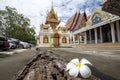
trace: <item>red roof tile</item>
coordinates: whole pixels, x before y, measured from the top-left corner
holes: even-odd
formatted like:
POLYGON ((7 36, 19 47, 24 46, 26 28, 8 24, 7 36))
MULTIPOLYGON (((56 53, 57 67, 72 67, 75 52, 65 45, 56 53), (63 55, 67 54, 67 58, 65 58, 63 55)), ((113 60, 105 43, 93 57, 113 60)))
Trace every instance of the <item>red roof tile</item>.
POLYGON ((66 24, 67 28, 67 30, 71 30, 72 31, 80 28, 80 25, 83 18, 85 18, 87 22, 87 17, 85 12, 81 14, 79 13, 81 12, 77 13, 77 12, 69 19, 68 20, 66 24))
POLYGON ((80 12, 78 13, 77 14, 75 21, 74 19, 74 24, 72 26, 70 30, 74 30, 74 29, 79 22, 78 22, 81 15, 80 16, 80 12))
POLYGON ((66 24, 67 30, 69 30, 72 26, 74 22, 75 18, 77 14, 77 11, 73 16, 69 18, 66 24))
POLYGON ((77 22, 75 27, 73 29, 75 30, 80 28, 80 24, 81 24, 83 18, 85 18, 86 22, 87 20, 87 16, 85 12, 81 14, 77 22))

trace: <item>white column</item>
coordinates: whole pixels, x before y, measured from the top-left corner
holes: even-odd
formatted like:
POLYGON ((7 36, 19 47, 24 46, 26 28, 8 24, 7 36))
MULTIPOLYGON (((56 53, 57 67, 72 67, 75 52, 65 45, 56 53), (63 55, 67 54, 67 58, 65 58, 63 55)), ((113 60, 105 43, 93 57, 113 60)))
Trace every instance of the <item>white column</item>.
POLYGON ((43 44, 43 36, 40 36, 40 43, 43 44))
POLYGON ((73 45, 75 42, 75 35, 73 35, 73 45))
POLYGON ((39 43, 39 39, 37 39, 37 46, 39 46, 40 42, 39 43))
POLYGON ((112 39, 112 43, 115 43, 115 34, 114 23, 109 24, 111 25, 111 31, 112 39))
POLYGON ((54 38, 51 38, 51 42, 53 45, 54 41, 54 38))
POLYGON ((116 21, 116 25, 117 31, 117 37, 119 43, 120 41, 120 28, 119 21, 116 21))
POLYGON ((79 36, 79 45, 82 41, 81 40, 81 36, 79 36))
POLYGON ((72 33, 70 31, 70 44, 72 44, 72 40, 73 36, 72 38, 72 33))
POLYGON ((69 37, 67 37, 67 44, 69 44, 69 37))
POLYGON ((91 30, 89 30, 89 31, 90 43, 92 43, 91 36, 91 30))
POLYGON ((95 44, 99 43, 98 42, 97 33, 97 28, 94 29, 95 35, 95 44))
POLYGON ((77 41, 78 45, 80 41, 80 36, 78 34, 77 36, 78 40, 77 41))
POLYGON ((85 42, 83 43, 87 44, 87 33, 85 31, 85 40, 84 38, 85 42))
POLYGON ((100 25, 99 29, 100 27, 100 38, 102 44, 103 42, 103 38, 102 31, 102 27, 100 25))
POLYGON ((51 38, 50 34, 48 37, 49 41, 49 43, 51 43, 51 39, 50 36, 51 38))

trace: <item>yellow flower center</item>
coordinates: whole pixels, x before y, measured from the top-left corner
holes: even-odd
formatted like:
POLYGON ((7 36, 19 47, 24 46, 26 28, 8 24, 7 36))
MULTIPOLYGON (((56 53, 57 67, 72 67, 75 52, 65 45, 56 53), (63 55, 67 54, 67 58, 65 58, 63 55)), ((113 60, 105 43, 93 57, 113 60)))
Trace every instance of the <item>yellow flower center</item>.
POLYGON ((81 65, 82 64, 78 63, 74 65, 78 68, 82 67, 81 66, 81 65))

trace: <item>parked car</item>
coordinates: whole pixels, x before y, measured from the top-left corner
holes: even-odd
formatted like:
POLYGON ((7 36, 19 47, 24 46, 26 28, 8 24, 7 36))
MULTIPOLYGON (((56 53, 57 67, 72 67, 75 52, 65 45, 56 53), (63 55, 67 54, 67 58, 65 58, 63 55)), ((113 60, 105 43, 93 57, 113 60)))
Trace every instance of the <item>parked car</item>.
POLYGON ((18 48, 20 41, 19 39, 11 38, 8 39, 12 41, 16 44, 16 48, 18 48))
POLYGON ((25 48, 23 49, 28 48, 30 47, 29 43, 21 41, 20 40, 19 47, 20 48, 25 48))
POLYGON ((18 48, 17 47, 17 46, 15 42, 11 40, 8 39, 9 44, 9 48, 12 49, 18 48))
POLYGON ((8 50, 9 48, 9 44, 8 40, 5 36, 1 35, 0 36, 0 50, 8 50))
POLYGON ((30 47, 31 49, 31 47, 35 47, 35 44, 33 44, 29 43, 30 47))

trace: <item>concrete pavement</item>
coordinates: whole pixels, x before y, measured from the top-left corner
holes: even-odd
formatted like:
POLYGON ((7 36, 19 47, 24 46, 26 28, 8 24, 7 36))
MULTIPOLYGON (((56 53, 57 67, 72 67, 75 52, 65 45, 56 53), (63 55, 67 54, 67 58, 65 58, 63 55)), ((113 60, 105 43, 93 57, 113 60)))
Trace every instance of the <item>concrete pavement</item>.
POLYGON ((24 49, 19 50, 15 50, 16 53, 16 51, 20 53, 19 54, 15 54, 11 56, 4 58, 0 58, 0 80, 14 80, 15 74, 16 76, 21 69, 22 71, 22 69, 26 64, 36 53, 36 52, 35 48, 31 48, 33 49, 26 49, 22 50, 24 49))
POLYGON ((109 57, 108 58, 120 60, 120 49, 99 49, 101 48, 92 49, 78 48, 55 48, 53 49, 60 50, 64 50, 64 51, 76 53, 85 54, 97 56, 109 57))
POLYGON ((120 64, 120 50, 118 49, 93 49, 77 48, 51 48, 53 49, 49 49, 52 51, 56 54, 68 60, 69 61, 74 58, 80 58, 78 59, 84 58, 88 59, 95 67, 103 73, 107 74, 113 77, 118 78, 118 80, 120 79, 120 66, 119 68, 120 64))

